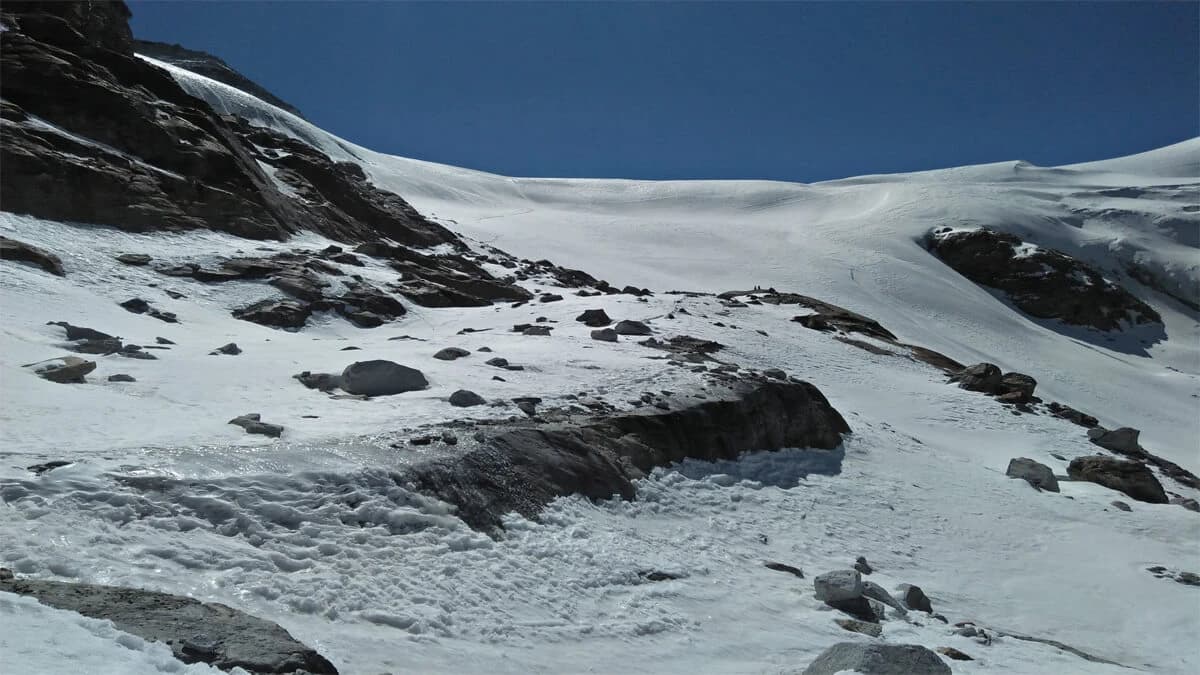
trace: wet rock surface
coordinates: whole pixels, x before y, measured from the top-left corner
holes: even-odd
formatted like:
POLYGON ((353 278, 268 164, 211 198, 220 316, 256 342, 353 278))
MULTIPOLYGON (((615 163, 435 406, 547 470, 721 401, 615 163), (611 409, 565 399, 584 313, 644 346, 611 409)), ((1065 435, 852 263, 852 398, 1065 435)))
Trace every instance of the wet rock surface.
POLYGON ((109 586, 7 578, 0 580, 0 591, 35 597, 41 603, 94 618, 112 621, 119 630, 168 645, 177 659, 186 663, 204 662, 225 670, 241 668, 251 673, 310 673, 316 675, 336 675, 337 670, 327 659, 298 641, 278 625, 221 604, 200 602, 195 599, 146 590, 109 586))

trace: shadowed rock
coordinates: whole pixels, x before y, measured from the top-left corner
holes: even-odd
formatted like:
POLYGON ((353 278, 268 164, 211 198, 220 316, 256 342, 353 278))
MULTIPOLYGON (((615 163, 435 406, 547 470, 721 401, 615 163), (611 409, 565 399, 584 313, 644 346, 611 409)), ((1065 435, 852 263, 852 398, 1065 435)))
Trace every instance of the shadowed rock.
POLYGON ((65 276, 65 272, 59 257, 38 247, 0 235, 0 259, 29 263, 57 276, 65 276))
POLYGON ((278 625, 221 604, 200 602, 195 599, 140 589, 38 580, 0 579, 0 590, 34 597, 43 604, 98 619, 112 621, 118 630, 167 645, 177 659, 186 663, 204 662, 225 670, 241 668, 252 673, 310 673, 316 675, 336 675, 337 670, 327 659, 298 641, 278 625))
POLYGON ((1168 499, 1160 483, 1147 466, 1138 462, 1097 455, 1074 458, 1068 466, 1067 473, 1074 480, 1093 482, 1123 493, 1136 500, 1151 503, 1168 503, 1168 499))
POLYGON ((391 395, 424 389, 428 386, 428 382, 423 374, 418 370, 385 360, 372 360, 353 363, 345 368, 341 377, 341 388, 349 393, 367 396, 391 395))

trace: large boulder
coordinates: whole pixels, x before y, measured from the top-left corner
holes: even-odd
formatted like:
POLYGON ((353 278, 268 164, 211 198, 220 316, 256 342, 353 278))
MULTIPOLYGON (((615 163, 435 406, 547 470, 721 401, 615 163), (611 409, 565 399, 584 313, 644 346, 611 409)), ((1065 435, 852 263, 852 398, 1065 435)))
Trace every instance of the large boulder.
POLYGON ((803 675, 833 675, 847 671, 870 675, 949 675, 953 671, 936 653, 920 645, 892 644, 876 642, 844 642, 835 644, 824 651, 803 671, 803 675))
POLYGON ((988 363, 979 363, 968 367, 951 376, 951 381, 957 382, 959 387, 967 390, 988 393, 994 393, 998 390, 1002 377, 1002 372, 996 365, 988 363))
POLYGON ((1002 395, 1007 394, 1019 394, 1021 399, 1026 400, 1032 397, 1037 384, 1036 380, 1031 376, 1015 372, 1011 372, 1003 375, 997 385, 997 393, 1002 395))
POLYGON ((613 329, 618 335, 626 335, 645 336, 653 334, 651 330, 644 322, 630 320, 622 320, 615 325, 613 329))
POLYGON ((816 576, 813 581, 816 598, 824 602, 854 599, 862 596, 864 588, 860 573, 854 570, 836 570, 816 576))
POLYGON ((449 402, 452 406, 459 407, 471 407, 486 404, 486 400, 481 396, 473 391, 460 389, 451 394, 449 398, 449 402))
POLYGON ((901 600, 908 609, 932 613, 932 606, 930 600, 919 586, 908 584, 902 584, 897 587, 897 591, 900 596, 901 600))
POLYGON ((175 658, 187 663, 204 662, 225 670, 240 668, 251 673, 309 673, 315 675, 336 675, 337 669, 317 652, 298 641, 281 626, 218 603, 204 603, 192 598, 139 589, 53 581, 0 578, 0 591, 32 596, 45 605, 112 622, 120 631, 164 644, 173 651, 175 658))
POLYGON ((349 393, 367 396, 390 395, 424 389, 429 385, 424 375, 418 370, 385 360, 372 360, 352 363, 343 370, 340 387, 349 393))
POLYGON ((66 276, 60 257, 35 246, 0 235, 0 259, 29 263, 57 276, 66 276))
POLYGON ((618 342, 619 338, 618 333, 614 330, 610 328, 604 328, 591 331, 590 336, 593 340, 612 342, 618 342))
POLYGON ((448 347, 440 350, 434 354, 433 358, 447 361, 451 361, 471 355, 468 350, 456 347, 448 347))
POLYGON ((1047 466, 1028 458, 1012 458, 1006 470, 1006 475, 1012 478, 1019 478, 1025 480, 1034 487, 1040 490, 1045 490, 1053 492, 1060 492, 1058 483, 1052 470, 1047 466))
POLYGON ((1072 460, 1068 466, 1067 473, 1073 480, 1088 481, 1119 491, 1136 500, 1151 503, 1165 504, 1169 501, 1163 487, 1148 467, 1138 462, 1122 460, 1114 457, 1097 455, 1093 456, 1078 457, 1072 460))
POLYGON ((863 581, 863 596, 877 601, 894 609, 898 614, 902 615, 907 614, 906 608, 898 601, 885 589, 881 586, 871 581, 863 581))

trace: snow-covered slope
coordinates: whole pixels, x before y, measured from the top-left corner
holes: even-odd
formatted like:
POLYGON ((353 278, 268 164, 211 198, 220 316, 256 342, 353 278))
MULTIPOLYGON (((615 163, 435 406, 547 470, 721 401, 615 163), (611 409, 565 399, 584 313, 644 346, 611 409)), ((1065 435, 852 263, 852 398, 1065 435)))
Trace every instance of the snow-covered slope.
POLYGON ((1161 293, 1124 279, 1163 315, 1167 340, 1147 345, 1138 334, 1117 336, 1058 329, 1015 312, 1004 300, 962 278, 923 249, 919 240, 932 228, 989 226, 1076 256, 1121 279, 1125 266, 1135 262, 1187 298, 1200 289, 1200 138, 1126 158, 1055 168, 1010 162, 915 173, 861 177, 809 185, 762 181, 645 181, 512 178, 376 153, 341 140, 298 118, 228 86, 178 69, 171 71, 188 90, 220 110, 236 113, 311 143, 337 158, 361 162, 374 181, 460 232, 519 255, 587 270, 596 276, 653 288, 716 291, 759 285, 800 292, 834 302, 876 318, 903 339, 937 349, 963 362, 986 360, 1036 376, 1047 394, 1093 413, 1107 425, 1141 427, 1147 445, 1192 468, 1200 467, 1200 328, 1196 313, 1161 293), (1130 409, 1128 391, 1136 390, 1143 405, 1130 409))
MULTIPOLYGON (((400 322, 367 331, 328 315, 299 333, 283 332, 232 319, 228 310, 275 292, 261 282, 193 283, 118 264, 115 254, 141 251, 169 263, 330 244, 314 235, 265 245, 211 232, 138 235, 4 214, 0 232, 62 255, 66 278, 11 264, 0 265, 0 564, 24 574, 153 588, 226 603, 278 622, 348 673, 579 672, 770 673, 799 671, 830 643, 864 637, 841 630, 805 581, 763 568, 768 559, 796 565, 810 576, 869 557, 880 584, 918 583, 951 621, 1051 639, 1147 672, 1190 673, 1200 669, 1196 589, 1150 575, 1149 565, 1196 571, 1200 517, 1178 506, 1135 503, 1130 513, 1109 506, 1119 494, 1088 482, 1063 482, 1061 494, 1044 493, 1003 475, 1010 457, 1029 456, 1062 473, 1071 458, 1096 452, 1081 428, 1047 415, 1014 415, 991 399, 947 384, 937 369, 897 356, 872 353, 791 322, 798 309, 767 305, 729 308, 713 297, 575 297, 524 308, 411 309, 400 322), (390 471, 437 451, 403 444, 427 423, 508 415, 512 408, 451 409, 444 399, 462 386, 495 400, 533 394, 563 406, 582 394, 626 407, 643 392, 704 395, 704 376, 651 358, 632 342, 597 343, 573 317, 597 306, 616 318, 644 319, 661 334, 685 333, 727 344, 719 358, 756 370, 775 366, 816 384, 853 427, 836 476, 809 474, 812 454, 795 449, 714 465, 691 461, 641 480, 635 502, 560 499, 536 523, 513 517, 499 541, 469 530, 442 505, 396 486, 390 471), (62 353, 56 319, 86 325, 144 344, 161 335, 177 343, 152 362, 103 356, 89 386, 64 386, 35 378, 21 365, 62 353), (430 389, 367 401, 333 399, 301 387, 290 376, 382 357, 422 368, 430 389), (493 381, 480 353, 449 363, 431 358, 443 346, 484 347, 528 368, 493 381), (245 434, 225 421, 251 411, 287 428, 278 441, 245 434), (173 326, 116 306, 135 294, 181 317, 173 326), (542 315, 556 328, 550 337, 523 337, 507 329, 542 315), (24 467, 56 458, 76 463, 35 477, 24 467), (210 356, 209 351, 232 340, 245 351, 239 356, 210 356), (649 583, 638 574, 665 571, 681 578, 649 583), (108 383, 114 372, 132 373, 136 383, 108 383)), ((1130 158, 1053 169, 1016 162, 804 185, 761 181, 665 182, 510 178, 374 153, 217 82, 169 67, 185 88, 215 105, 308 142, 337 159, 361 163, 372 180, 475 241, 653 289, 721 291, 758 285, 805 293, 872 316, 901 338, 967 362, 986 360, 1038 377, 1038 393, 1097 415, 1106 426, 1139 426, 1145 446, 1190 468, 1199 468, 1200 335, 1195 312, 1122 276, 1131 261, 1186 289, 1198 279, 1196 140, 1130 158), (991 226, 1076 255, 1114 274, 1163 315, 1167 338, 1145 343, 1137 332, 1106 336, 1033 321, 931 257, 918 242, 932 227, 991 226)), ((27 602, 0 598, 3 646, 27 673, 76 669, 89 649, 130 672, 184 671, 183 665, 111 627, 27 602), (56 639, 75 650, 55 661, 56 639)), ((1001 636, 986 645, 925 619, 886 622, 884 640, 962 649, 977 660, 952 663, 956 673, 1127 672, 1039 643, 1001 636)), ((370 281, 396 274, 374 262, 359 271, 370 281)))

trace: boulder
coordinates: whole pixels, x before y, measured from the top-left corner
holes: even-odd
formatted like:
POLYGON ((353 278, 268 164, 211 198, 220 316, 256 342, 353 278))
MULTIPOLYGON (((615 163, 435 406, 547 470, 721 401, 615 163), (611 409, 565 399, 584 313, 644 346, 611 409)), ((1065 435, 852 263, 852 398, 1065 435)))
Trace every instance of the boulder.
POLYGON ((528 336, 547 336, 551 335, 552 327, 546 326, 529 326, 522 331, 522 334, 528 336))
POLYGON ((593 340, 612 342, 618 342, 619 338, 617 332, 610 328, 605 328, 591 331, 590 336, 593 340))
POLYGON ((1071 479, 1092 482, 1119 491, 1136 500, 1151 503, 1168 503, 1168 499, 1160 483, 1148 467, 1138 462, 1097 455, 1093 456, 1077 457, 1069 463, 1067 472, 1071 479))
POLYGON ((879 637, 882 633, 882 627, 877 623, 861 621, 855 619, 835 618, 834 622, 845 630, 859 633, 873 637, 879 637))
POLYGON ((1060 492, 1058 483, 1052 470, 1047 466, 1028 458, 1012 458, 1006 470, 1006 475, 1012 478, 1017 478, 1025 480, 1036 489, 1054 492, 1060 492))
POLYGON ((34 597, 43 604, 98 619, 111 621, 117 629, 149 641, 157 641, 173 651, 175 658, 186 663, 204 662, 225 670, 240 668, 251 673, 309 673, 313 675, 336 675, 337 670, 327 659, 298 641, 279 625, 217 603, 204 603, 192 598, 139 589, 43 580, 14 579, 0 577, 0 590, 34 597))
POLYGON ((647 336, 652 334, 651 329, 643 322, 631 320, 624 320, 617 323, 614 328, 615 332, 621 335, 647 336))
POLYGON ((778 380, 786 380, 787 376, 786 372, 778 368, 769 368, 762 371, 762 373, 765 377, 778 380))
POLYGON ((873 573, 873 569, 864 556, 858 556, 853 567, 857 571, 864 575, 869 575, 873 573))
POLYGON ((863 581, 863 596, 880 602, 892 608, 901 615, 907 614, 907 609, 880 585, 870 581, 863 581))
POLYGON ((1037 384, 1036 380, 1032 377, 1021 373, 1011 372, 1003 375, 1000 379, 996 389, 997 393, 1002 395, 1015 393, 1021 395, 1023 399, 1027 400, 1032 397, 1037 384))
POLYGON ((825 650, 803 671, 803 675, 835 675, 842 672, 850 671, 868 675, 949 675, 952 671, 936 653, 920 645, 894 644, 875 642, 845 642, 835 644, 825 650))
POLYGON ((1056 402, 1051 401, 1046 407, 1055 416, 1069 421, 1075 424, 1089 428, 1096 427, 1099 423, 1096 418, 1087 414, 1056 402))
POLYGON ((238 416, 227 423, 242 427, 249 434, 257 434, 272 437, 279 437, 285 429, 281 425, 266 423, 261 421, 261 415, 256 413, 238 416))
POLYGON ((484 362, 488 365, 501 368, 506 368, 510 366, 508 360, 502 357, 494 357, 484 362))
POLYGON ((313 373, 309 371, 303 371, 302 373, 292 376, 305 386, 311 389, 316 389, 324 392, 328 392, 341 387, 341 376, 337 374, 323 373, 313 373))
POLYGON ((29 263, 40 268, 49 273, 59 276, 66 276, 60 257, 35 246, 0 235, 0 260, 8 260, 29 263))
POLYGON ((236 343, 228 343, 210 352, 210 355, 237 355, 243 352, 236 343))
POLYGON ((116 256, 116 260, 124 264, 132 266, 144 266, 149 264, 153 259, 150 255, 144 254, 125 253, 116 256))
POLYGON ((98 366, 95 362, 72 356, 65 356, 33 364, 30 364, 36 374, 43 378, 56 383, 86 383, 85 375, 93 371, 98 366))
POLYGON ((591 309, 583 311, 575 320, 581 322, 590 327, 597 328, 609 325, 612 321, 603 309, 591 309))
POLYGON ((286 300, 266 299, 236 310, 232 313, 235 318, 277 328, 300 328, 304 326, 312 311, 309 306, 293 300, 286 300))
POLYGON ((342 382, 341 387, 349 393, 367 396, 390 395, 424 389, 428 386, 428 382, 423 374, 418 370, 385 360, 373 360, 353 363, 345 368, 341 376, 342 382))
POLYGON ((930 600, 919 586, 908 584, 902 584, 897 587, 897 591, 903 604, 909 609, 923 612, 932 613, 932 608, 930 600))
POLYGON ((996 393, 1002 378, 1002 371, 992 363, 979 363, 968 367, 951 376, 951 381, 958 382, 959 387, 967 390, 988 393, 996 393))
POLYGON ((970 661, 974 660, 972 657, 961 651, 952 647, 938 647, 937 652, 953 660, 964 661, 970 661))
POLYGON ((558 294, 551 294, 547 293, 540 296, 539 298, 539 302, 544 303, 555 302, 563 300, 563 296, 558 294))
POLYGON ((474 392, 460 389, 451 394, 449 398, 449 402, 452 406, 459 407, 469 407, 486 404, 486 400, 481 396, 474 392))
POLYGON ((886 614, 886 606, 875 600, 862 596, 856 598, 830 601, 826 601, 826 605, 843 612, 863 621, 877 623, 884 619, 886 614))
POLYGON ((134 382, 136 381, 134 377, 130 375, 126 374, 113 374, 106 379, 110 382, 134 382))
POLYGON ((816 576, 813 581, 816 599, 827 602, 854 599, 863 596, 863 585, 860 573, 855 570, 836 570, 816 576))
POLYGON ((121 352, 124 347, 120 339, 114 338, 108 338, 106 339, 89 339, 80 341, 65 347, 73 351, 79 353, 105 355, 121 352))
POLYGON ((1108 430, 1101 428, 1091 428, 1087 433, 1089 440, 1094 444, 1118 454, 1137 456, 1144 454, 1144 450, 1139 443, 1140 430, 1134 428, 1123 427, 1113 430, 1108 430))
POLYGON ((458 347, 447 347, 435 353, 433 358, 441 360, 450 361, 471 355, 469 351, 458 347))

